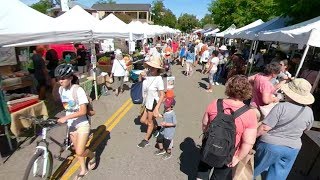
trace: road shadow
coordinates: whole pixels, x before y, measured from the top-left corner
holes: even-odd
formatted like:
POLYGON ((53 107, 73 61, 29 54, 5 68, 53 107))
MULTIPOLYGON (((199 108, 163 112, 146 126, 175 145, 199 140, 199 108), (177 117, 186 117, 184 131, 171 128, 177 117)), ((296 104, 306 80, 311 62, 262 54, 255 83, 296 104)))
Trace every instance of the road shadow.
POLYGON ((206 90, 207 89, 207 85, 206 84, 202 82, 198 82, 199 86, 200 87, 206 90))
MULTIPOLYGON (((100 162, 100 157, 102 153, 107 145, 107 143, 110 138, 110 133, 107 129, 105 125, 101 125, 94 129, 91 130, 92 138, 88 147, 91 151, 96 152, 96 167, 93 169, 95 169, 99 166, 100 162)), ((51 177, 51 179, 60 179, 69 167, 69 165, 70 167, 75 159, 76 161, 76 158, 74 154, 66 158, 60 165, 51 177)))
POLYGON ((208 77, 206 78, 202 78, 201 80, 206 82, 209 83, 209 78, 208 77))
POLYGON ((200 155, 200 151, 193 139, 189 137, 188 137, 184 139, 184 141, 180 144, 180 148, 182 152, 179 158, 180 160, 180 171, 188 175, 188 180, 192 180, 196 179, 198 163, 199 163, 200 155))
POLYGON ((128 91, 132 88, 128 86, 130 85, 124 84, 123 85, 123 91, 128 91))
POLYGON ((146 133, 147 131, 147 126, 144 124, 140 122, 140 116, 139 116, 135 118, 134 121, 135 125, 140 126, 140 131, 146 133))

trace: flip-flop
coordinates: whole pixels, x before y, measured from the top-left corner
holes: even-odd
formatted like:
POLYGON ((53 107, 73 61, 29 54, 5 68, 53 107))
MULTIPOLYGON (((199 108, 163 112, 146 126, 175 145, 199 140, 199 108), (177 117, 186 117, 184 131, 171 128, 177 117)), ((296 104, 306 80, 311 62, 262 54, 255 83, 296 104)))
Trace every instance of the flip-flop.
POLYGON ((78 174, 74 179, 75 180, 79 180, 85 177, 89 172, 88 170, 86 173, 82 175, 78 174))
POLYGON ((95 154, 94 152, 94 157, 90 160, 88 164, 88 168, 89 170, 93 170, 96 166, 96 159, 95 154), (93 167, 91 166, 94 165, 93 167))

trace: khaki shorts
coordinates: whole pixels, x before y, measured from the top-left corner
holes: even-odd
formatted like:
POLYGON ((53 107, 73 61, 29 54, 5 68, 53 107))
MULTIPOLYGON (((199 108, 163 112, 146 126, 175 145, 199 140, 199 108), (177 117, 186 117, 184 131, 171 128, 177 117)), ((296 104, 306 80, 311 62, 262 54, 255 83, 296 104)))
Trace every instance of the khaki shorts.
POLYGON ((85 133, 89 134, 90 132, 90 124, 88 123, 89 124, 82 125, 78 127, 75 127, 71 126, 69 130, 71 134, 72 133, 85 133))

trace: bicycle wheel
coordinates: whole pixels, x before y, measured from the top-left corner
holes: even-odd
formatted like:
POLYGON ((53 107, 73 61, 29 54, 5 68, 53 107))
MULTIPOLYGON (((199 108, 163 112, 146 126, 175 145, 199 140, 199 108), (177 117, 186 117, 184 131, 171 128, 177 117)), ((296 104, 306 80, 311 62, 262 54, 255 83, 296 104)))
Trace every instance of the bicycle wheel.
POLYGON ((52 171, 52 165, 53 161, 52 154, 49 150, 48 153, 46 169, 46 173, 44 177, 42 178, 42 174, 44 166, 45 157, 44 156, 44 151, 42 150, 38 150, 32 157, 27 167, 24 175, 23 180, 41 179, 45 178, 45 179, 49 179, 51 175, 52 171))

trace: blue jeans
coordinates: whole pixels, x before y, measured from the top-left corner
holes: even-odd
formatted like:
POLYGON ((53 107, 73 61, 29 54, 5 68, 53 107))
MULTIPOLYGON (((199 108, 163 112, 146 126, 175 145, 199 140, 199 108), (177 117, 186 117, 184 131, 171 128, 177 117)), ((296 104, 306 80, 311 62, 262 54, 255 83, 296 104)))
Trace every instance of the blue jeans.
POLYGON ((291 169, 299 152, 300 149, 294 149, 289 147, 277 145, 270 144, 259 141, 257 144, 257 147, 254 162, 255 167, 254 172, 254 177, 255 177, 261 174, 262 172, 267 171, 266 174, 266 180, 285 180, 290 172, 291 169))
POLYGON ((217 73, 215 73, 214 78, 214 82, 219 82, 219 80, 223 78, 223 76, 225 69, 225 64, 219 64, 218 67, 217 73))

